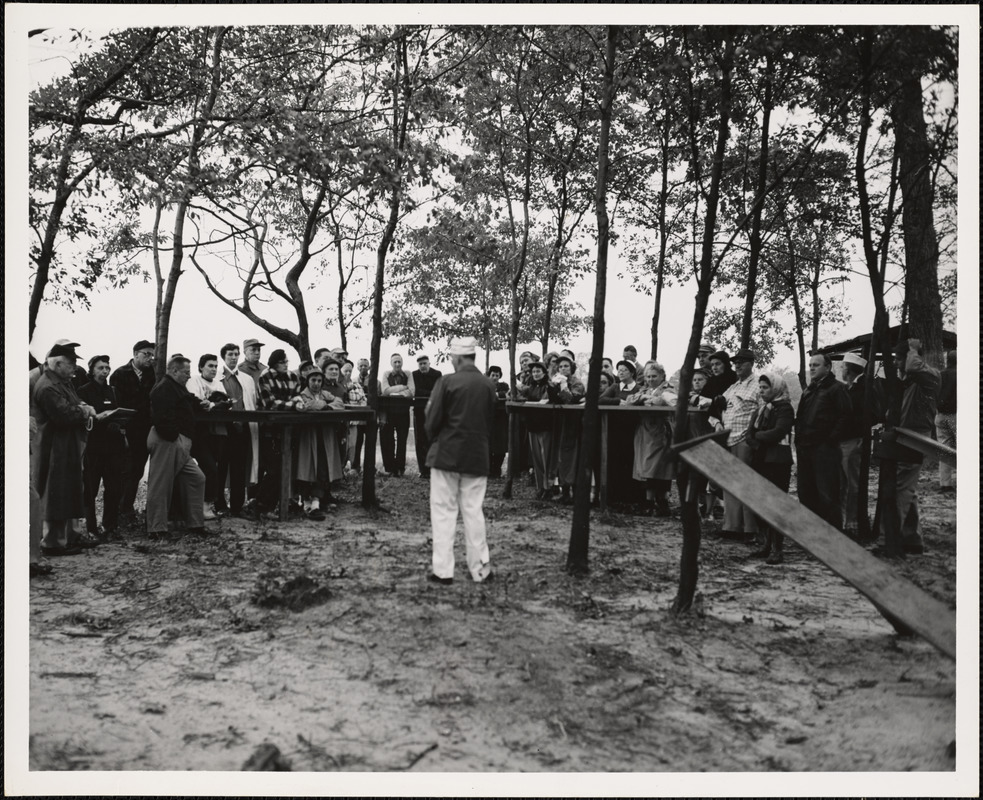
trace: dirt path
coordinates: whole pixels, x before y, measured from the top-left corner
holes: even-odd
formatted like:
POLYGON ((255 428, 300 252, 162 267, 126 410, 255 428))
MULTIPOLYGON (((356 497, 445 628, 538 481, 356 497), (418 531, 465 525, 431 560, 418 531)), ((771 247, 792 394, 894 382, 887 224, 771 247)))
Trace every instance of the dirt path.
MULTIPOLYGON (((239 770, 261 743, 275 744, 294 771, 587 772, 744 771, 952 771, 955 767, 955 665, 922 641, 900 639, 864 598, 793 544, 781 568, 747 559, 747 546, 706 539, 701 560, 701 613, 678 623, 664 613, 675 592, 680 537, 678 521, 613 514, 592 523, 590 576, 577 580, 563 573, 570 509, 536 501, 524 482, 514 502, 500 500, 501 482, 491 482, 487 506, 495 581, 479 587, 460 570, 452 587, 426 583, 430 555, 426 483, 411 475, 380 481, 380 497, 388 513, 369 514, 356 504, 357 485, 341 495, 349 500, 326 523, 221 521, 214 538, 153 542, 139 535, 57 563, 56 575, 30 583, 30 769, 35 770, 239 770), (256 604, 283 594, 283 582, 304 575, 320 603, 300 611, 256 604)), ((951 502, 926 477, 921 484, 928 553, 898 566, 916 583, 951 605, 955 603, 955 520, 951 502)))

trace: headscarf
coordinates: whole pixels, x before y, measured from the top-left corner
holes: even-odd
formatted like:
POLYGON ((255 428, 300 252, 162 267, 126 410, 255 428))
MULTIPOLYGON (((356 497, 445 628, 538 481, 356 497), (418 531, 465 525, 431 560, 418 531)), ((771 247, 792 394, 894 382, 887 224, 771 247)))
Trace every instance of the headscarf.
POLYGON ((773 411, 775 402, 790 402, 790 397, 788 388, 786 383, 782 377, 775 373, 763 373, 759 375, 759 381, 764 380, 768 382, 774 392, 774 396, 766 403, 762 405, 757 414, 755 425, 756 428, 760 429, 764 421, 770 416, 773 411))
POLYGON ((774 397, 768 402, 772 403, 780 401, 791 402, 789 391, 786 382, 781 376, 776 373, 763 373, 759 375, 759 381, 763 379, 766 380, 774 391, 774 397))

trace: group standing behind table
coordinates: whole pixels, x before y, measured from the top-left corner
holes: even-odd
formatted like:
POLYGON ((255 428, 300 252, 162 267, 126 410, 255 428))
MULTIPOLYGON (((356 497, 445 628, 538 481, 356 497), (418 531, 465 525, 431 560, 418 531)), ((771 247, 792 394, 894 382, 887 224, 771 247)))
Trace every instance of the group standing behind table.
MULTIPOLYGON (((361 449, 350 441, 365 428, 347 422, 302 426, 289 475, 281 475, 280 428, 266 423, 262 438, 254 421, 209 420, 207 410, 315 411, 365 403, 369 363, 361 359, 357 374, 342 348, 319 350, 318 363, 304 362, 298 374, 290 371, 284 351, 274 350, 265 366, 260 360, 262 342, 247 338, 241 364, 239 346, 230 343, 198 360, 198 375, 190 377, 190 359, 173 355, 159 379, 153 369, 154 343, 137 341, 131 361, 111 373, 108 355, 91 358, 87 375, 77 364, 76 343, 60 340, 30 377, 33 432, 31 445, 32 575, 38 563, 37 528, 46 555, 73 554, 116 529, 119 517, 131 522, 136 488, 150 455, 147 526, 152 534, 165 530, 177 502, 189 529, 229 511, 250 519, 277 506, 281 489, 292 482, 296 505, 315 521, 334 505, 330 486, 342 479, 347 461, 357 470, 361 449), (102 526, 96 524, 95 502, 100 483, 104 488, 102 526)), ((845 386, 832 376, 829 358, 818 354, 809 359, 810 380, 795 414, 780 376, 754 372, 754 352, 740 349, 733 357, 704 345, 689 400, 690 408, 708 412, 692 419, 691 437, 701 425, 728 428, 730 451, 787 491, 791 471, 789 425, 793 425, 800 500, 832 525, 856 536, 855 496, 862 428, 863 358, 849 353, 844 360, 845 386)), ((947 354, 947 370, 942 376, 922 358, 920 341, 911 338, 899 347, 901 426, 926 435, 954 435, 955 351, 947 354)), ((523 450, 529 453, 538 498, 570 502, 579 442, 579 415, 546 413, 523 416, 528 439, 511 457, 510 468, 523 468, 523 450)), ((622 418, 630 439, 610 438, 617 467, 626 467, 643 493, 646 512, 666 516, 674 467, 667 453, 673 436, 670 413, 622 418)), ((513 395, 516 402, 565 406, 583 404, 586 390, 570 351, 564 350, 541 361, 523 352, 514 394, 495 367, 482 377, 499 402, 513 395)), ((613 375, 607 358, 598 404, 669 410, 676 404, 675 390, 661 365, 650 361, 639 371, 635 348, 626 347, 613 375)), ((897 499, 905 552, 922 553, 916 489, 922 455, 894 443, 890 430, 877 436, 874 457, 897 462, 897 499)), ((426 477, 429 440, 422 402, 408 403, 381 418, 383 462, 391 476, 404 475, 409 409, 413 405, 421 477, 426 477)), ((394 354, 379 386, 379 395, 421 401, 436 389, 441 376, 422 355, 413 374, 402 371, 402 356, 394 354)), ((724 537, 754 537, 761 522, 730 495, 725 495, 724 537)), ((491 424, 487 467, 496 474, 504 457, 505 437, 496 445, 495 423, 491 424)), ((774 561, 781 559, 781 538, 764 527, 758 548, 774 561)), ((888 405, 881 381, 876 386, 878 420, 888 405)), ((598 453, 592 454, 595 503, 600 476, 598 453)), ((713 486, 706 486, 705 513, 712 514, 713 486)), ((939 472, 944 487, 952 486, 952 475, 939 472)))

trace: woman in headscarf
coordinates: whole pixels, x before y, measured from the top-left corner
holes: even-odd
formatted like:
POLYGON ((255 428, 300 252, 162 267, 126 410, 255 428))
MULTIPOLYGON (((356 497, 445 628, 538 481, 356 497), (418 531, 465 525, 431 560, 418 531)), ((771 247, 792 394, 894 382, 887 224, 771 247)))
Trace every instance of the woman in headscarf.
MULTIPOLYGON (((765 373, 759 376, 759 392, 762 404, 757 413, 753 416, 746 435, 746 441, 753 451, 751 466, 760 474, 787 493, 789 488, 792 462, 791 435, 794 423, 794 413, 786 383, 778 374, 765 373)), ((783 560, 783 535, 759 519, 759 530, 764 532, 764 543, 750 555, 757 557, 765 557, 768 564, 780 564, 783 560)))
MULTIPOLYGON (((671 421, 666 414, 640 416, 635 432, 633 478, 644 484, 646 497, 646 511, 657 516, 668 516, 670 512, 668 498, 671 482, 675 477, 675 468, 668 449, 671 442, 671 421)), ((659 363, 650 360, 643 369, 645 385, 625 400, 624 405, 651 407, 675 407, 677 397, 674 389, 667 380, 665 370, 659 363)))

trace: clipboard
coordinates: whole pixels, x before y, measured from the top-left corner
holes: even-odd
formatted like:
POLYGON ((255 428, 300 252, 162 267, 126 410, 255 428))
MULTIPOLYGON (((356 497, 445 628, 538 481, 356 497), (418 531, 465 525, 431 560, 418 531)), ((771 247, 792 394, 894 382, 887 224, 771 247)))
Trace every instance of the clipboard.
POLYGON ((135 409, 123 408, 118 408, 110 411, 108 415, 99 422, 106 423, 113 422, 121 424, 124 424, 134 417, 138 413, 135 409))

